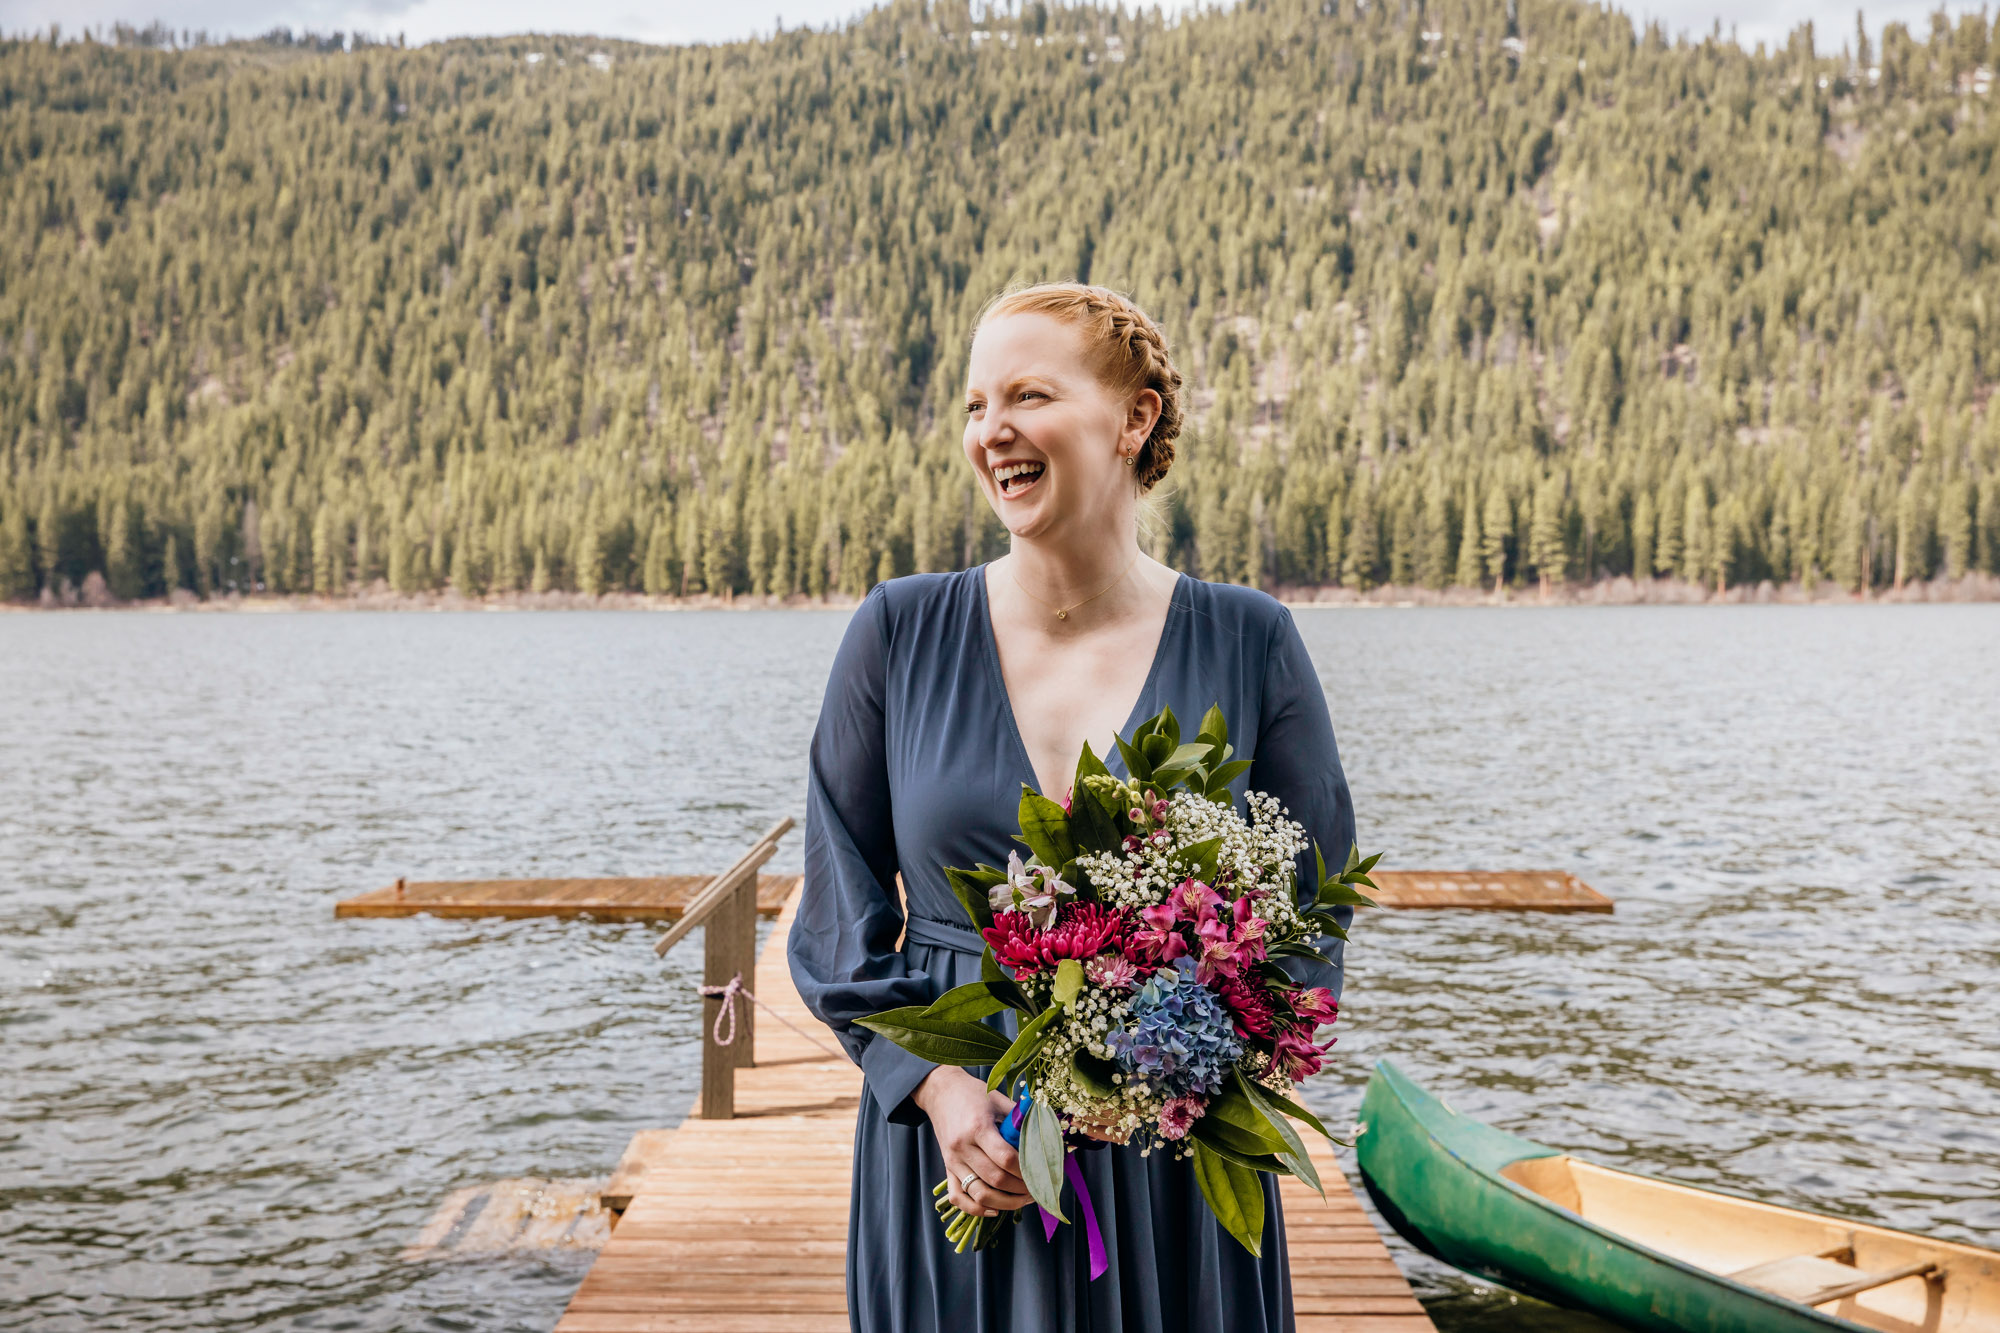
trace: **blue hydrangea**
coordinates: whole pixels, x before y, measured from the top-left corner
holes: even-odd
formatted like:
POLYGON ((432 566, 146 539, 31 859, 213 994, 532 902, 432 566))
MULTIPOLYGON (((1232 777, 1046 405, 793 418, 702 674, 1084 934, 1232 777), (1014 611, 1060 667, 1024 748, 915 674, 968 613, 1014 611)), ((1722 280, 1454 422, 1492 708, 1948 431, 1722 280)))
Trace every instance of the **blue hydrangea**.
POLYGON ((1195 1093, 1209 1096, 1219 1093, 1229 1070, 1243 1052, 1227 1010, 1216 993, 1196 980, 1195 960, 1185 955, 1157 973, 1133 996, 1129 1028, 1109 1034, 1108 1041, 1123 1071, 1169 1098, 1195 1093))

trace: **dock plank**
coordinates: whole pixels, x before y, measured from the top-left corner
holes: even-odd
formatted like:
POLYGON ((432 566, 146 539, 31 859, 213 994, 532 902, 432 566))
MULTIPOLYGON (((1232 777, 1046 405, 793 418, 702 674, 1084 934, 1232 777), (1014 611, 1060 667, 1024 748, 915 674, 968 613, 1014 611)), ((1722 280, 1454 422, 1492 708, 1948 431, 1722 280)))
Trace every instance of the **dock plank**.
POLYGON ((1436 910, 1453 909, 1601 913, 1614 912, 1613 901, 1568 872, 1555 870, 1534 871, 1377 871, 1370 875, 1378 888, 1369 894, 1380 907, 1407 910, 1436 910))
MULTIPOLYGON (((851 1062, 814 1043, 838 1050, 831 1033, 808 1014, 791 983, 783 945, 796 904, 795 876, 778 922, 758 961, 755 992, 813 1038, 759 1018, 756 1065, 735 1071, 737 1117, 710 1121, 692 1116, 671 1132, 646 1131, 621 1164, 616 1189, 629 1199, 620 1221, 557 1325, 557 1333, 846 1333, 845 1264, 853 1130, 862 1077, 851 1062)), ((1310 1149, 1328 1192, 1325 1201, 1293 1179, 1280 1181, 1300 1333, 1436 1333, 1350 1189, 1329 1144, 1310 1149)))
MULTIPOLYGON (((476 881, 406 881, 342 900, 335 904, 335 918, 398 918, 423 914, 455 918, 591 917, 609 921, 672 921, 679 918, 687 902, 712 877, 695 875, 652 877, 535 879, 476 881)), ((786 900, 802 880, 797 874, 764 874, 758 876, 758 912, 765 917, 778 917, 786 900)))

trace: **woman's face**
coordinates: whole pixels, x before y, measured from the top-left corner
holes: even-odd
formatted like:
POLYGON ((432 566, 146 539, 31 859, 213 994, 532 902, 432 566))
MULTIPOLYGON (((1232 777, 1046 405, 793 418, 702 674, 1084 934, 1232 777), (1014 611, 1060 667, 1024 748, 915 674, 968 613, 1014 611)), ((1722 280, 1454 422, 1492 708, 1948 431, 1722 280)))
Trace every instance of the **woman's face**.
POLYGON ((1079 330, 1050 316, 1021 313, 994 318, 980 325, 971 348, 965 401, 966 422, 962 446, 987 499, 1012 535, 1030 538, 1063 531, 1082 521, 1096 526, 1133 505, 1137 488, 1123 458, 1141 448, 1159 413, 1159 396, 1150 389, 1123 395, 1104 383, 1091 365, 1079 330))

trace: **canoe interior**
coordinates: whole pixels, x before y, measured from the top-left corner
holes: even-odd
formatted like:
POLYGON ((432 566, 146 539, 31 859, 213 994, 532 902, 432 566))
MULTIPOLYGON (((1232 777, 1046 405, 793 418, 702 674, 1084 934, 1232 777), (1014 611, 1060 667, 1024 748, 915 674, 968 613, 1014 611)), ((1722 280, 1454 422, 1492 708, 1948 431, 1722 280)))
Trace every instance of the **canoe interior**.
POLYGON ((1881 1333, 1993 1333, 2000 1328, 2000 1253, 1737 1198, 1620 1172, 1563 1155, 1519 1159, 1499 1172, 1515 1184, 1609 1231, 1696 1267, 1814 1307, 1823 1313, 1881 1333))

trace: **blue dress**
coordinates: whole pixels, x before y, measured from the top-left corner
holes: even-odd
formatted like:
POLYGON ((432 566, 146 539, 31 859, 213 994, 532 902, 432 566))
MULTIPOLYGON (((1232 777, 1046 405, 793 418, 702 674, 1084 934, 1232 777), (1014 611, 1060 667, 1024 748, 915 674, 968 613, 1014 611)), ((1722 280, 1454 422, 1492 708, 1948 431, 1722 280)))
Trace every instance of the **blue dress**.
MULTIPOLYGON (((943 866, 1004 865, 1013 842, 1020 787, 1036 778, 1013 717, 988 616, 984 569, 906 577, 875 586, 853 616, 836 657, 809 753, 804 894, 787 944, 791 972, 807 1007, 833 1028, 866 1077, 855 1136, 847 1270, 848 1312, 854 1333, 1292 1333, 1295 1321, 1276 1182, 1267 1176, 1263 1258, 1251 1257, 1210 1215, 1188 1163, 1115 1146, 1078 1153, 1096 1208, 1111 1268, 1094 1282, 1077 1226, 1062 1226, 1048 1242, 1032 1212, 991 1251, 956 1255, 946 1240, 930 1192, 946 1171, 929 1122, 910 1095, 934 1066, 852 1022, 892 1006, 926 1003, 945 989, 979 979, 981 945, 942 873, 943 866), (908 900, 907 924, 894 881, 900 870, 908 900)), ((1286 608, 1262 592, 1180 576, 1150 673, 1122 733, 1169 705, 1190 735, 1210 704, 1222 705, 1239 758, 1254 760, 1235 788, 1273 793, 1332 860, 1344 857, 1355 835, 1352 809, 1318 676, 1286 608)), ((1288 958, 1294 976, 1339 991, 1341 968, 1288 958)), ((1125 775, 1115 753, 1106 766, 1125 775)))

